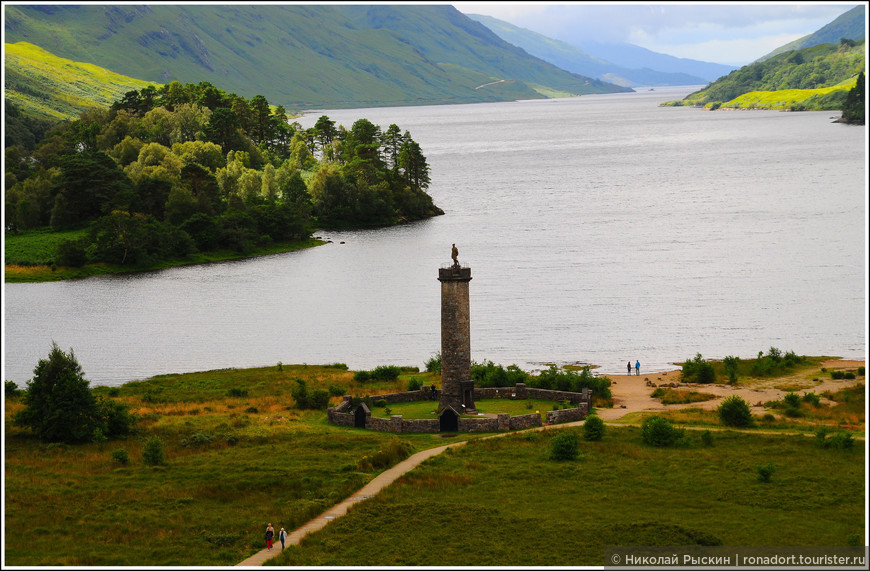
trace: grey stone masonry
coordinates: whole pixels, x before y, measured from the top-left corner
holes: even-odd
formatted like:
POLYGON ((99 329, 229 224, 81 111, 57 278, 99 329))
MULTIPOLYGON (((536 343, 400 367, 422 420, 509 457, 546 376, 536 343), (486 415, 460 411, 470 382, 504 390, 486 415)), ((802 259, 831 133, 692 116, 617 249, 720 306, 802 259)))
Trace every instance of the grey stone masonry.
POLYGON ((440 408, 451 406, 458 410, 469 412, 475 411, 473 389, 469 390, 471 360, 470 331, 469 283, 472 278, 470 268, 455 265, 448 268, 440 268, 438 278, 441 283, 441 334, 442 388, 439 401, 440 408))

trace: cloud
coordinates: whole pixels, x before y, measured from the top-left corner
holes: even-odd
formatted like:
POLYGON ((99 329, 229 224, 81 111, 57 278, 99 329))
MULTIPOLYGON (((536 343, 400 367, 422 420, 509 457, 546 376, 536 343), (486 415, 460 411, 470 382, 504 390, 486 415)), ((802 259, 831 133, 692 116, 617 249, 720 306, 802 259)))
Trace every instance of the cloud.
POLYGON ((856 5, 824 3, 813 4, 693 3, 634 4, 624 3, 597 4, 579 3, 492 3, 455 3, 455 7, 462 12, 488 15, 535 32, 576 45, 586 41, 609 43, 628 42, 659 52, 682 57, 692 54, 692 59, 702 59, 699 54, 704 53, 704 61, 720 61, 733 64, 735 59, 748 63, 785 43, 812 33, 856 5), (780 44, 773 44, 783 38, 790 38, 780 44))

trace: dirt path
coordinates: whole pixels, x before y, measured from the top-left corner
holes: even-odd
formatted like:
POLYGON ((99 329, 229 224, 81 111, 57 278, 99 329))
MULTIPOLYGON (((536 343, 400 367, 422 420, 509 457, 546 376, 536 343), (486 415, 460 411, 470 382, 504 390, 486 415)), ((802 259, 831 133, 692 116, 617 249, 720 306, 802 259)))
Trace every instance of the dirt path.
MULTIPOLYGON (((767 384, 762 383, 753 388, 735 388, 725 385, 683 385, 679 388, 717 394, 717 399, 683 405, 664 405, 650 396, 654 389, 647 382, 659 385, 679 382, 680 371, 644 375, 607 375, 613 382, 611 389, 614 400, 614 407, 610 409, 598 409, 597 414, 605 421, 616 420, 632 412, 664 410, 692 407, 714 410, 724 397, 736 394, 741 396, 750 406, 772 400, 779 400, 787 392, 774 387, 788 384, 789 379, 779 378, 767 384)), ((419 452, 380 474, 351 497, 332 507, 307 523, 288 534, 284 545, 298 545, 305 536, 324 527, 333 520, 346 514, 350 507, 373 496, 427 459, 439 454, 448 448, 464 445, 466 440, 453 443, 419 452)), ((279 555, 282 548, 276 547, 269 551, 264 548, 235 566, 260 566, 265 561, 279 555)), ((856 381, 828 379, 799 392, 811 391, 819 394, 828 390, 835 391, 844 386, 851 386, 856 381)), ((836 360, 823 362, 820 366, 830 369, 852 369, 864 365, 864 361, 848 361, 836 360)), ((557 428, 582 425, 583 421, 559 424, 557 428)), ((492 435, 487 438, 506 436, 511 432, 492 435)), ((554 427, 543 426, 531 430, 543 430, 554 427)), ((280 547, 280 541, 275 540, 275 544, 280 547)))

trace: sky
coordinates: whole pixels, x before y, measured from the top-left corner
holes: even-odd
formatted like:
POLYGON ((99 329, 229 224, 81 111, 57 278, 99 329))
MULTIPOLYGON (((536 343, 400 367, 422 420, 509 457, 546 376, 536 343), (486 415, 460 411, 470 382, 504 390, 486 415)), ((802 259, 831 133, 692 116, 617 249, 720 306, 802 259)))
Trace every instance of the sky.
POLYGON ((555 39, 571 43, 578 37, 605 43, 629 43, 672 56, 736 66, 746 65, 785 44, 816 31, 850 9, 864 2, 549 2, 540 1, 534 2, 453 2, 453 7, 466 14, 487 15, 555 39))

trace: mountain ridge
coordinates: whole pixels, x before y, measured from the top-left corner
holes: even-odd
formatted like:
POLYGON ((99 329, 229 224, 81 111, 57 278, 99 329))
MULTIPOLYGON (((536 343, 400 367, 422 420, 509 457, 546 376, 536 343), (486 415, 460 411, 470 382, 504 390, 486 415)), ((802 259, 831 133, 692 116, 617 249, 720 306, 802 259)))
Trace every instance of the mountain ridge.
POLYGON ((460 103, 542 98, 547 94, 576 95, 630 91, 625 87, 568 72, 532 56, 446 5, 387 6, 337 5, 153 5, 137 6, 4 6, 6 42, 28 41, 60 57, 92 63, 124 75, 158 83, 207 81, 248 97, 260 93, 290 109, 460 103))

